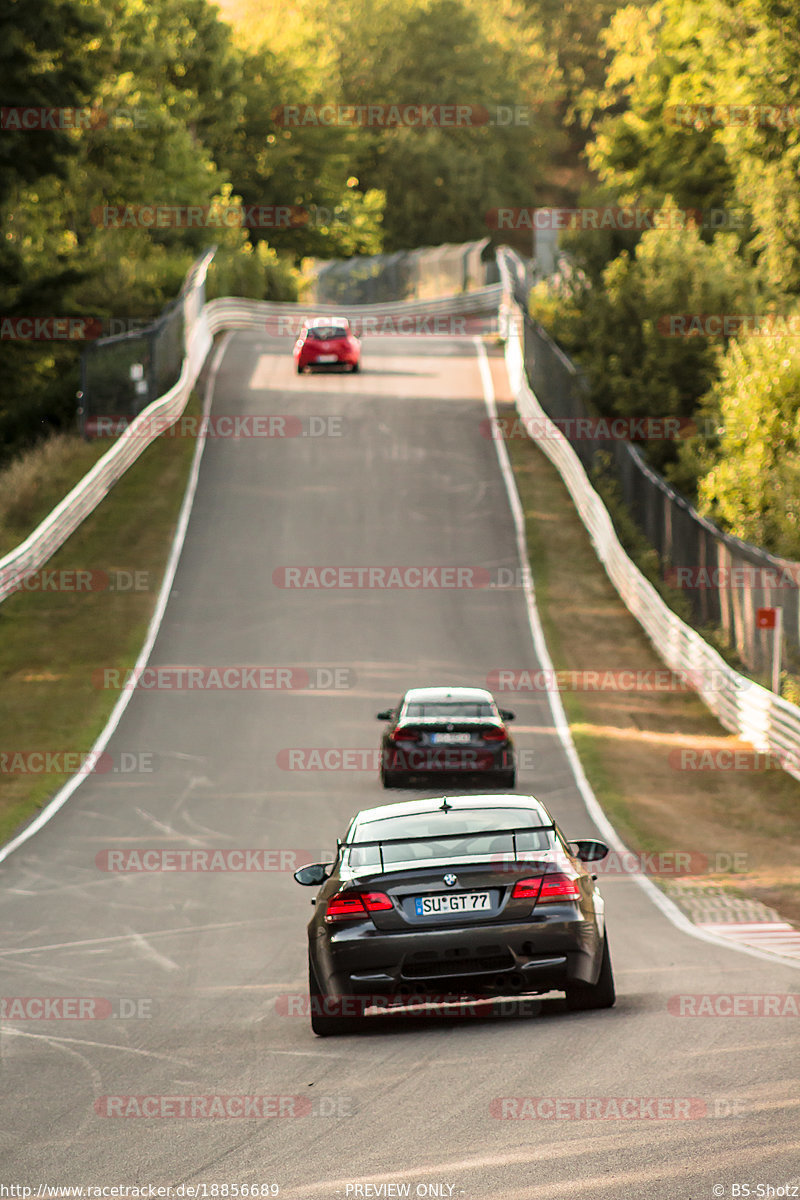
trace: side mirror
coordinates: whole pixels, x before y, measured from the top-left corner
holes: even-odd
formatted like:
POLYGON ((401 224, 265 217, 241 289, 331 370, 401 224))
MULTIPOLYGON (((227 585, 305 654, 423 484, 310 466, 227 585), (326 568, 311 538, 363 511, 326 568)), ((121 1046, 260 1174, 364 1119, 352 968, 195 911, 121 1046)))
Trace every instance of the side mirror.
POLYGON ((299 869, 294 873, 294 877, 297 882, 304 886, 319 886, 328 878, 334 865, 333 863, 318 863, 307 865, 299 869))
POLYGON ((393 710, 383 710, 377 714, 377 719, 383 721, 388 721, 392 719, 393 715, 393 710))
POLYGON ((578 860, 585 862, 591 862, 598 861, 606 857, 609 853, 609 847, 604 843, 598 840, 592 839, 583 839, 569 843, 570 847, 578 860))
POLYGON ((505 721, 513 721, 516 716, 515 712, 509 710, 501 709, 499 710, 501 718, 505 721))

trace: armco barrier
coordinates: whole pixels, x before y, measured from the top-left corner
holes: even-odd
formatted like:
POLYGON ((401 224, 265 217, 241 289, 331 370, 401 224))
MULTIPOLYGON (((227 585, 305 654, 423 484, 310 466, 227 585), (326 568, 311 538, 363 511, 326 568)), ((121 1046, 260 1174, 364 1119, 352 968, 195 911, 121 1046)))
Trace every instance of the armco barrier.
MULTIPOLYGON (((0 602, 18 590, 20 579, 40 569, 99 504, 118 480, 162 430, 174 423, 183 411, 217 333, 227 330, 264 330, 279 316, 291 317, 294 323, 306 316, 341 313, 341 307, 334 305, 304 305, 223 298, 206 303, 193 322, 187 318, 186 355, 180 377, 174 386, 135 417, 106 453, 26 540, 0 560, 0 602)), ((391 316, 485 314, 496 317, 501 299, 501 284, 465 294, 431 300, 357 306, 358 318, 391 316)), ((210 259, 205 259, 194 282, 201 285, 210 259)))
POLYGON ((517 273, 512 255, 501 248, 497 254, 505 292, 500 315, 500 332, 506 339, 506 362, 516 406, 526 426, 543 434, 533 439, 560 473, 606 572, 632 615, 639 621, 660 657, 672 670, 685 672, 705 686, 698 686, 698 694, 724 727, 739 735, 761 752, 772 754, 794 778, 800 779, 800 709, 732 669, 704 639, 669 608, 656 590, 627 555, 617 537, 611 518, 569 441, 545 413, 529 385, 525 371, 522 338, 522 310, 514 295, 517 273))

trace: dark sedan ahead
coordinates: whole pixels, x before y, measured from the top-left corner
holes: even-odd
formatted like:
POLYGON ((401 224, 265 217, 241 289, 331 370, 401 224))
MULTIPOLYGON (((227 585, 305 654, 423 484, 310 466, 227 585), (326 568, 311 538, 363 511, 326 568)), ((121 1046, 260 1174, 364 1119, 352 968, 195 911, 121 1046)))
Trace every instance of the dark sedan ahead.
POLYGON ((367 1010, 436 998, 520 996, 563 990, 570 1010, 610 1008, 616 998, 601 895, 585 863, 605 858, 609 848, 594 839, 568 844, 545 807, 533 797, 491 795, 427 799, 364 810, 353 819, 333 863, 304 866, 294 876, 303 886, 321 886, 308 930, 309 988, 312 1029, 321 1036, 354 1031, 364 1022, 367 1010))
POLYGON ((514 712, 499 709, 491 693, 484 689, 460 687, 425 687, 408 690, 395 708, 377 713, 378 719, 389 722, 381 742, 380 775, 384 788, 395 788, 407 785, 416 778, 438 775, 479 776, 487 782, 487 775, 498 786, 509 789, 515 787, 516 775, 513 742, 505 724, 514 719, 514 712))

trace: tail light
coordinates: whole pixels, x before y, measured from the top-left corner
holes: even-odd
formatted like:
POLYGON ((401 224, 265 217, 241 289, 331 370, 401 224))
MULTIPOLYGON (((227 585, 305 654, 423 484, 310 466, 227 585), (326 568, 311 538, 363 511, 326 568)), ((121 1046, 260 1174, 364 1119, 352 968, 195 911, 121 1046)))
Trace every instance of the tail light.
POLYGON ((417 730, 405 728, 396 728, 391 735, 393 742, 415 742, 419 740, 419 733, 417 730))
POLYGON ((543 877, 520 880, 515 884, 512 894, 512 899, 536 899, 538 904, 579 900, 581 895, 577 881, 564 874, 555 873, 543 877))
POLYGON ((500 742, 507 740, 507 731, 504 726, 498 727, 492 726, 481 731, 481 736, 485 742, 500 742))
POLYGON ((512 899, 535 899, 538 897, 542 882, 542 877, 517 880, 512 893, 512 899))
POLYGON ((365 916, 374 911, 384 911, 393 909, 393 903, 386 894, 378 892, 363 893, 351 891, 336 893, 329 902, 325 916, 326 923, 336 923, 349 920, 363 920, 365 916))

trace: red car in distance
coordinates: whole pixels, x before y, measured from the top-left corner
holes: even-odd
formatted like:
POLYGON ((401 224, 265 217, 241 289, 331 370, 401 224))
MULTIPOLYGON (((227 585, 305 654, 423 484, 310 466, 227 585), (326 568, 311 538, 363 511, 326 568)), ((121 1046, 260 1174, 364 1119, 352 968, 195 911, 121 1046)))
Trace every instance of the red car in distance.
POLYGON ((308 318, 304 323, 293 349, 297 373, 318 368, 348 369, 354 373, 360 370, 360 340, 352 333, 348 319, 337 317, 308 318))

